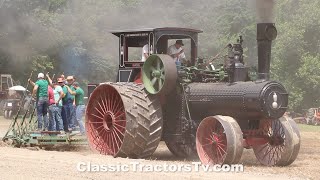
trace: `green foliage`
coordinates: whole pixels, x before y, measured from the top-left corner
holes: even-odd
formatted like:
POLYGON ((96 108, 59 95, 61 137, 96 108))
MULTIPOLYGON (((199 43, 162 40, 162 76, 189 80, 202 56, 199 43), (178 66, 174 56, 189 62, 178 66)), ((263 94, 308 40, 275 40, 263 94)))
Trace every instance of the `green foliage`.
POLYGON ((47 56, 37 55, 32 57, 32 71, 39 73, 40 72, 44 73, 49 72, 49 71, 54 69, 52 59, 51 60, 49 56, 47 56))
POLYGON ((320 6, 320 1, 312 0, 307 2, 297 1, 280 1, 277 10, 277 25, 279 34, 273 49, 273 58, 272 71, 275 79, 278 80, 284 84, 290 93, 290 108, 297 111, 301 111, 301 109, 312 107, 318 107, 319 105, 320 82, 319 61, 320 56, 319 52, 320 22, 317 16, 320 16, 320 12, 318 10, 320 6))
MULTIPOLYGON (((199 56, 206 57, 214 56, 222 50, 227 44, 235 41, 240 34, 244 37, 245 61, 247 66, 257 66, 256 19, 254 10, 251 6, 250 1, 236 0, 218 0, 214 1, 206 0, 165 0, 161 1, 151 0, 25 0, 12 0, 2 3, 0 18, 0 73, 12 73, 15 79, 24 82, 30 71, 59 73, 67 70, 60 65, 69 62, 72 57, 74 61, 79 63, 77 57, 86 58, 86 72, 78 72, 83 83, 92 82, 96 83, 115 80, 118 56, 118 39, 106 32, 112 29, 127 29, 167 26, 178 26, 196 28, 204 31, 199 37, 199 56), (64 59, 62 55, 67 47, 81 48, 81 56, 75 54, 64 59)), ((282 82, 290 94, 290 109, 298 111, 302 109, 314 106, 320 106, 319 98, 320 90, 320 67, 319 63, 320 53, 320 1, 316 0, 301 1, 297 0, 282 0, 277 2, 275 16, 276 25, 278 29, 278 38, 273 42, 271 72, 272 79, 282 82)), ((256 71, 256 67, 252 67, 252 72, 256 71)))

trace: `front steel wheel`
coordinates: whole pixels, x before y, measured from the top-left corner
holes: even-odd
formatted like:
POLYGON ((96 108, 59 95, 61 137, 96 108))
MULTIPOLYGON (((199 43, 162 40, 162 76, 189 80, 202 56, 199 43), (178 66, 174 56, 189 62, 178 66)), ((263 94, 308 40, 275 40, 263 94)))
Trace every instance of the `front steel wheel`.
POLYGON ((241 158, 243 151, 243 138, 241 130, 236 120, 230 117, 217 115, 218 116, 214 116, 208 117, 202 120, 197 130, 197 137, 196 144, 198 155, 202 163, 211 165, 220 164, 235 164, 239 162, 241 158))
POLYGON ((260 127, 262 134, 268 137, 268 142, 264 144, 260 145, 255 145, 252 147, 256 157, 261 164, 268 166, 286 166, 291 164, 296 159, 300 149, 300 134, 297 126, 295 122, 291 118, 287 117, 281 117, 280 119, 272 120, 262 120, 260 123, 260 127))

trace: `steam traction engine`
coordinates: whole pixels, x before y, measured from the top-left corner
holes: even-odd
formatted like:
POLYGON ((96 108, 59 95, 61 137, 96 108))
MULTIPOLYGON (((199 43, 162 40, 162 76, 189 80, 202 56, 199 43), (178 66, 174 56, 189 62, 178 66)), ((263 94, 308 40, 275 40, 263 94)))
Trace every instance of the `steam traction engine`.
POLYGON ((269 75, 271 51, 271 42, 276 38, 277 32, 274 24, 268 23, 257 24, 258 62, 258 80, 252 81, 248 74, 248 68, 244 66, 242 43, 241 37, 236 44, 227 46, 228 54, 223 64, 213 65, 212 62, 197 58, 198 30, 179 28, 163 28, 129 31, 113 32, 119 39, 119 52, 120 60, 117 83, 102 83, 95 88, 90 96, 86 113, 86 124, 90 147, 106 155, 135 158, 149 157, 156 149, 160 140, 164 140, 170 151, 175 155, 181 157, 191 157, 197 154, 202 162, 206 164, 230 164, 239 162, 244 148, 252 148, 257 158, 262 164, 270 166, 274 165, 285 166, 291 164, 297 157, 300 146, 300 134, 295 122, 287 117, 283 117, 288 105, 288 93, 280 83, 269 80, 269 75), (177 66, 172 58, 166 54, 166 50, 172 39, 183 39, 191 44, 184 49, 190 49, 190 60, 188 65, 177 66), (130 57, 130 50, 135 47, 141 47, 148 43, 150 57, 143 63, 130 57), (138 83, 142 80, 143 84, 138 83), (129 83, 133 81, 137 83, 129 83))

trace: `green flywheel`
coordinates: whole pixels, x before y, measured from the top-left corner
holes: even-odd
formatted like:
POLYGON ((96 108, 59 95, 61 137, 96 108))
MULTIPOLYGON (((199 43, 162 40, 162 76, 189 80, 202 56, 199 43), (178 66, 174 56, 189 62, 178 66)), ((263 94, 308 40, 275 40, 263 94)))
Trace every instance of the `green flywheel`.
POLYGON ((148 57, 146 61, 143 66, 142 73, 142 77, 143 83, 147 91, 151 94, 166 94, 170 92, 175 86, 177 79, 177 69, 175 64, 173 58, 168 55, 160 54, 156 54, 148 57))

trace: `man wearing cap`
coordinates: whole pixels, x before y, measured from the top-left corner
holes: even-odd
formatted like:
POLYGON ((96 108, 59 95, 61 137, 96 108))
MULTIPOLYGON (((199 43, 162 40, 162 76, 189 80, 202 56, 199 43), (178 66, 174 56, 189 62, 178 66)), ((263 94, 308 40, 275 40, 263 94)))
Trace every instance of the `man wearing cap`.
MULTIPOLYGON (((51 78, 48 75, 47 77, 49 81, 50 85, 48 89, 49 93, 49 104, 50 102, 49 111, 49 130, 54 131, 60 131, 63 135, 63 123, 61 115, 62 103, 62 101, 61 101, 64 95, 61 86, 56 82, 52 82, 51 78), (51 90, 49 89, 52 89, 52 92, 50 93, 51 90), (52 97, 50 99, 50 96, 54 96, 52 97)), ((58 82, 63 82, 62 78, 58 78, 58 82)))
MULTIPOLYGON (((72 131, 72 128, 74 128, 75 112, 75 107, 73 107, 74 100, 74 96, 68 92, 68 87, 72 89, 73 90, 75 90, 72 85, 74 81, 72 76, 68 76, 67 79, 67 85, 63 85, 62 88, 64 95, 63 99, 62 100, 63 107, 62 112, 62 117, 64 124, 64 130, 67 132, 72 131)), ((62 84, 61 82, 60 86, 62 84)))
POLYGON ((85 111, 84 98, 84 91, 79 87, 79 83, 74 81, 73 86, 75 90, 70 89, 72 88, 67 87, 70 94, 75 95, 76 113, 76 118, 78 125, 79 123, 80 132, 83 136, 85 133, 85 131, 82 119, 83 115, 85 111))
POLYGON ((37 116, 38 126, 38 130, 45 130, 47 127, 48 123, 47 118, 48 100, 48 82, 44 79, 44 75, 43 73, 39 73, 38 75, 38 79, 34 85, 34 86, 32 94, 33 97, 36 93, 37 111, 37 116))
POLYGON ((184 51, 181 47, 185 45, 183 44, 182 40, 177 40, 176 43, 170 46, 169 47, 167 51, 167 54, 171 56, 171 57, 174 58, 175 63, 176 62, 181 62, 183 58, 184 60, 186 57, 184 51))

